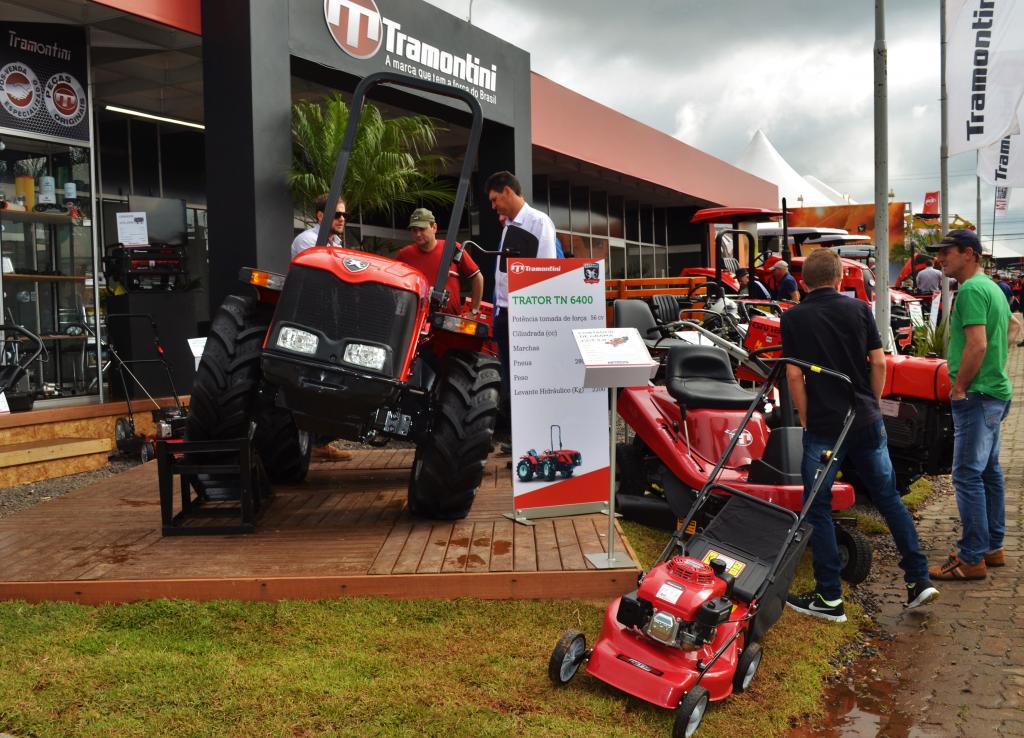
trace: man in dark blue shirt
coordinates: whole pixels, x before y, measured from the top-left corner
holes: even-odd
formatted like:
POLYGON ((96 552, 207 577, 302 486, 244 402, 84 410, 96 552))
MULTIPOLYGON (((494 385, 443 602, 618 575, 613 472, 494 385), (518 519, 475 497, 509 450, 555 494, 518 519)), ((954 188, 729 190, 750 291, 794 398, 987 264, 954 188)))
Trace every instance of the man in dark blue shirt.
MULTIPOLYGON (((896 479, 888 452, 886 432, 878 402, 884 386, 886 364, 880 337, 868 304, 837 292, 842 280, 842 265, 837 254, 825 248, 811 253, 804 262, 802 278, 810 292, 802 303, 784 312, 781 321, 783 356, 825 366, 847 375, 853 383, 854 421, 843 448, 834 449, 851 401, 845 387, 835 379, 815 373, 805 376, 801 368, 787 365, 787 378, 792 398, 804 426, 802 474, 806 495, 823 466, 822 455, 825 450, 834 450, 840 463, 849 455, 874 505, 882 513, 900 553, 907 590, 906 608, 918 607, 939 596, 930 581, 926 557, 921 553, 914 524, 896 489, 896 479)), ((816 590, 802 595, 790 595, 786 604, 801 613, 836 622, 845 622, 840 581, 840 565, 832 514, 832 477, 824 480, 806 518, 813 528, 811 539, 816 590)))
POLYGON ((796 279, 788 272, 788 263, 784 261, 780 260, 772 265, 776 282, 776 285, 773 297, 778 300, 787 300, 799 303, 800 295, 796 279))

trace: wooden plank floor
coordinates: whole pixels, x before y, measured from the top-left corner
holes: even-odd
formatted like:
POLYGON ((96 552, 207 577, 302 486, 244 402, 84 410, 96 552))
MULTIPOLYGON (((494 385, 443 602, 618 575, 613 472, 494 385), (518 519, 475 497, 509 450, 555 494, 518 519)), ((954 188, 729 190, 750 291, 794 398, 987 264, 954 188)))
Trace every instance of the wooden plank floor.
MULTIPOLYGON (((455 522, 424 521, 410 517, 404 509, 412 450, 357 451, 351 461, 314 464, 304 484, 279 488, 256 533, 244 535, 162 537, 155 463, 144 465, 0 520, 0 599, 63 600, 89 603, 122 602, 159 597, 260 600, 328 598, 349 595, 381 595, 394 597, 601 598, 619 595, 635 586, 637 569, 596 570, 584 555, 607 550, 607 517, 596 514, 541 520, 534 526, 517 525, 502 515, 511 509, 511 480, 506 457, 491 458, 470 516, 455 522)), ((616 550, 634 554, 617 528, 616 550)))

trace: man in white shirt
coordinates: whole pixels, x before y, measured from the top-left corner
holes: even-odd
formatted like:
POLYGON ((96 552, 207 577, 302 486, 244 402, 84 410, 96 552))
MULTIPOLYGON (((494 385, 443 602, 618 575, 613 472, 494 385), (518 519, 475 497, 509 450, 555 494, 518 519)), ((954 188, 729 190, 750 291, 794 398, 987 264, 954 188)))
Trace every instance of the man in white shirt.
MULTIPOLYGON (((316 199, 315 212, 316 223, 297 235, 291 245, 291 258, 293 259, 304 250, 315 246, 321 223, 325 216, 328 193, 324 193, 316 199)), ((328 238, 328 245, 340 247, 344 245, 344 229, 347 215, 345 211, 346 205, 344 198, 339 198, 333 215, 330 234, 328 238)))
POLYGON ((916 287, 919 292, 928 293, 938 292, 941 288, 942 273, 930 265, 918 272, 916 279, 916 287))
MULTIPOLYGON (((530 206, 523 197, 521 184, 513 174, 507 171, 498 171, 486 180, 485 189, 492 208, 499 217, 505 218, 499 250, 503 250, 505 239, 511 227, 517 227, 530 234, 538 241, 536 253, 520 254, 525 257, 548 258, 557 258, 554 224, 546 214, 530 206)), ((499 349, 502 378, 502 403, 506 408, 509 396, 508 317, 508 282, 505 259, 499 258, 495 267, 494 310, 493 329, 494 337, 499 349)))

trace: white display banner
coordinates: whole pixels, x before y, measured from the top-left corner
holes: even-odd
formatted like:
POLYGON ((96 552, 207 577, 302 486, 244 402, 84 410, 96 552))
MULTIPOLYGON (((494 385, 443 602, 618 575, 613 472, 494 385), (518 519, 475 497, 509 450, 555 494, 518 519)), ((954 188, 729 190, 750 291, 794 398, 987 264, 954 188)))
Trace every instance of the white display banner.
POLYGON ((147 220, 147 212, 122 212, 116 214, 116 219, 118 242, 124 245, 145 245, 149 243, 147 220))
POLYGON ((1021 134, 1004 137, 992 145, 979 150, 977 172, 977 176, 988 184, 999 187, 1024 187, 1024 141, 1021 134))
POLYGON ((586 259, 509 259, 509 355, 512 428, 514 509, 518 515, 572 504, 574 513, 581 511, 578 506, 594 505, 594 510, 607 501, 609 486, 609 427, 607 389, 584 389, 584 368, 572 332, 576 328, 603 328, 606 324, 603 262, 586 259))
POLYGON ((948 0, 946 7, 947 46, 946 73, 948 108, 948 154, 952 155, 989 146, 1007 135, 1019 132, 1017 112, 1024 95, 1024 3, 1017 0, 948 0))
POLYGON ((1006 215, 1008 211, 1009 189, 1006 187, 995 187, 995 193, 994 214, 998 217, 1006 215))

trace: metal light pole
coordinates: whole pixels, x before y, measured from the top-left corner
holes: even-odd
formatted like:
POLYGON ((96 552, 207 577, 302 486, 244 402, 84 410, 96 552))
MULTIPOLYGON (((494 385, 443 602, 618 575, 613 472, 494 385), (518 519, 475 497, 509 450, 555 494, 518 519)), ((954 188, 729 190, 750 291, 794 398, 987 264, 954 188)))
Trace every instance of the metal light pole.
POLYGON ((885 0, 875 0, 874 86, 874 108, 875 216, 874 220, 876 259, 875 278, 876 282, 875 311, 876 324, 885 350, 893 350, 891 330, 889 284, 888 132, 887 121, 887 53, 885 37, 885 0))
MULTIPOLYGON (((946 17, 946 0, 940 0, 940 100, 941 131, 940 154, 940 237, 945 235, 948 229, 948 109, 946 78, 947 40, 946 17)), ((941 312, 944 319, 948 317, 950 306, 950 284, 949 279, 944 272, 941 281, 941 312)), ((948 342, 948 330, 945 334, 948 342)))

